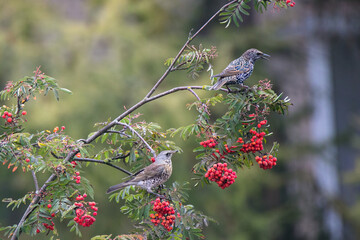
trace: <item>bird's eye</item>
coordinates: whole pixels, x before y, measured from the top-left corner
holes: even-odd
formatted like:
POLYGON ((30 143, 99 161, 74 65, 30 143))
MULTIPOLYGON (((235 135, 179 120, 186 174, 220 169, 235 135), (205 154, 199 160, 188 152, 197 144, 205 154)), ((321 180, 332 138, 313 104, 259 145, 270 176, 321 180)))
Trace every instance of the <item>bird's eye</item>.
POLYGON ((257 52, 257 55, 261 55, 263 53, 257 52))
POLYGON ((167 153, 166 156, 169 157, 171 156, 171 153, 167 153))

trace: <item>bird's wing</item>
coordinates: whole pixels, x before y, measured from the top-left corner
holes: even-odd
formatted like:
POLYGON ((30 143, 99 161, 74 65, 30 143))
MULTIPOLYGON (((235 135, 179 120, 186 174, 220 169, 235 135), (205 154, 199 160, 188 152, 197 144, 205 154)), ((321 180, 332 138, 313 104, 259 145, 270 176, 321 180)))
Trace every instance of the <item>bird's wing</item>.
POLYGON ((213 76, 214 77, 226 77, 241 74, 245 72, 249 71, 250 66, 248 64, 240 62, 234 62, 238 60, 235 60, 229 64, 221 73, 213 76))
POLYGON ((165 169, 165 164, 152 164, 142 169, 144 170, 140 172, 136 175, 135 179, 138 180, 144 180, 156 177, 161 175, 165 169))

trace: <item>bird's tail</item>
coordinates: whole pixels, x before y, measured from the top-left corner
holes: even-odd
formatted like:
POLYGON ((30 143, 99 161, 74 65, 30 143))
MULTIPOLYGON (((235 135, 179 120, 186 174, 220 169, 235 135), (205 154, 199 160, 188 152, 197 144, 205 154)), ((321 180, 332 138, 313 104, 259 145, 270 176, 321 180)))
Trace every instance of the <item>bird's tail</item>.
POLYGON ((128 186, 132 185, 134 184, 130 181, 127 181, 122 183, 109 187, 109 188, 106 193, 108 194, 113 192, 124 188, 128 186))
POLYGON ((211 90, 218 90, 227 82, 225 81, 220 80, 214 84, 210 89, 211 90))

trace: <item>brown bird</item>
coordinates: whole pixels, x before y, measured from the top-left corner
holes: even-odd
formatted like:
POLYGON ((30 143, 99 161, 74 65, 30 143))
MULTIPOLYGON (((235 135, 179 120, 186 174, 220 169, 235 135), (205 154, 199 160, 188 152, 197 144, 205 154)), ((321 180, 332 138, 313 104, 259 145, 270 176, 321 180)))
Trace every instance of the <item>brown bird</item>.
POLYGON ((177 152, 172 150, 166 150, 159 153, 156 157, 154 162, 148 166, 134 174, 134 176, 129 180, 119 184, 110 187, 107 191, 108 194, 121 189, 128 186, 133 185, 138 186, 146 190, 150 193, 154 193, 151 189, 156 187, 166 182, 170 177, 172 173, 172 163, 171 158, 173 154, 177 152))
POLYGON ((212 90, 216 90, 220 89, 224 85, 237 84, 241 84, 253 73, 254 65, 255 61, 261 58, 269 60, 267 59, 271 56, 253 48, 246 51, 238 58, 234 60, 219 74, 212 76, 212 78, 219 77, 218 81, 209 89, 212 90))

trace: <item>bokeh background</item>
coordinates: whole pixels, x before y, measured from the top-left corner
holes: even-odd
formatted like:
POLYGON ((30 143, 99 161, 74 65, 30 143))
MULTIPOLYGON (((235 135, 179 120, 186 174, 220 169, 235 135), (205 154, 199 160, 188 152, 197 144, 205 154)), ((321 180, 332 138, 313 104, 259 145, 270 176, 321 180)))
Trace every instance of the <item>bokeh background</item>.
MULTIPOLYGON (((254 73, 247 83, 251 85, 262 79, 271 79, 275 89, 292 99, 293 104, 287 116, 271 116, 273 135, 271 141, 275 140, 281 143, 278 165, 270 171, 264 171, 256 167, 239 170, 237 182, 223 191, 214 184, 191 190, 189 202, 218 221, 204 230, 208 239, 360 239, 360 176, 359 157, 360 137, 360 2, 355 0, 298 0, 295 7, 286 10, 270 8, 265 14, 252 13, 239 28, 231 25, 227 30, 215 20, 192 44, 217 47, 219 56, 213 63, 215 73, 219 72, 248 48, 255 47, 271 55, 271 61, 258 61, 254 73)), ((59 103, 51 96, 38 98, 28 104, 28 129, 33 132, 65 125, 67 133, 76 139, 85 137, 94 130, 94 123, 113 118, 122 113, 124 107, 130 107, 144 96, 165 70, 164 61, 176 55, 192 28, 197 29, 226 1, 214 0, 87 0, 11 0, 0 0, 0 88, 4 87, 6 81, 16 80, 31 74, 38 65, 46 74, 55 77, 61 86, 73 90, 73 95, 62 94, 59 103)), ((118 183, 124 175, 106 166, 90 166, 84 174, 93 184, 100 211, 95 225, 83 231, 83 239, 102 234, 119 234, 132 232, 132 223, 119 210, 120 206, 108 200, 104 193, 108 186, 118 183)), ((164 129, 190 124, 195 120, 196 112, 187 110, 185 105, 195 100, 190 93, 181 92, 151 103, 139 109, 143 119, 161 124, 164 129)), ((10 197, 16 198, 33 189, 31 173, 10 172, 5 166, 0 168, 0 198, 10 197)), ((184 151, 174 157, 174 172, 170 181, 189 181, 195 159, 192 150, 196 144, 194 139, 173 138, 184 151)), ((181 85, 199 85, 210 84, 209 73, 204 72, 199 79, 193 80, 183 71, 170 75, 161 86, 160 91, 181 85)), ((18 222, 25 208, 19 208, 13 212, 5 208, 6 203, 0 203, 0 226, 12 225, 18 222)), ((56 221, 60 239, 77 239, 73 233, 69 233, 64 224, 56 221)), ((213 108, 213 113, 216 117, 223 112, 221 108, 213 108)), ((211 92, 199 92, 199 96, 210 96, 211 92)))

